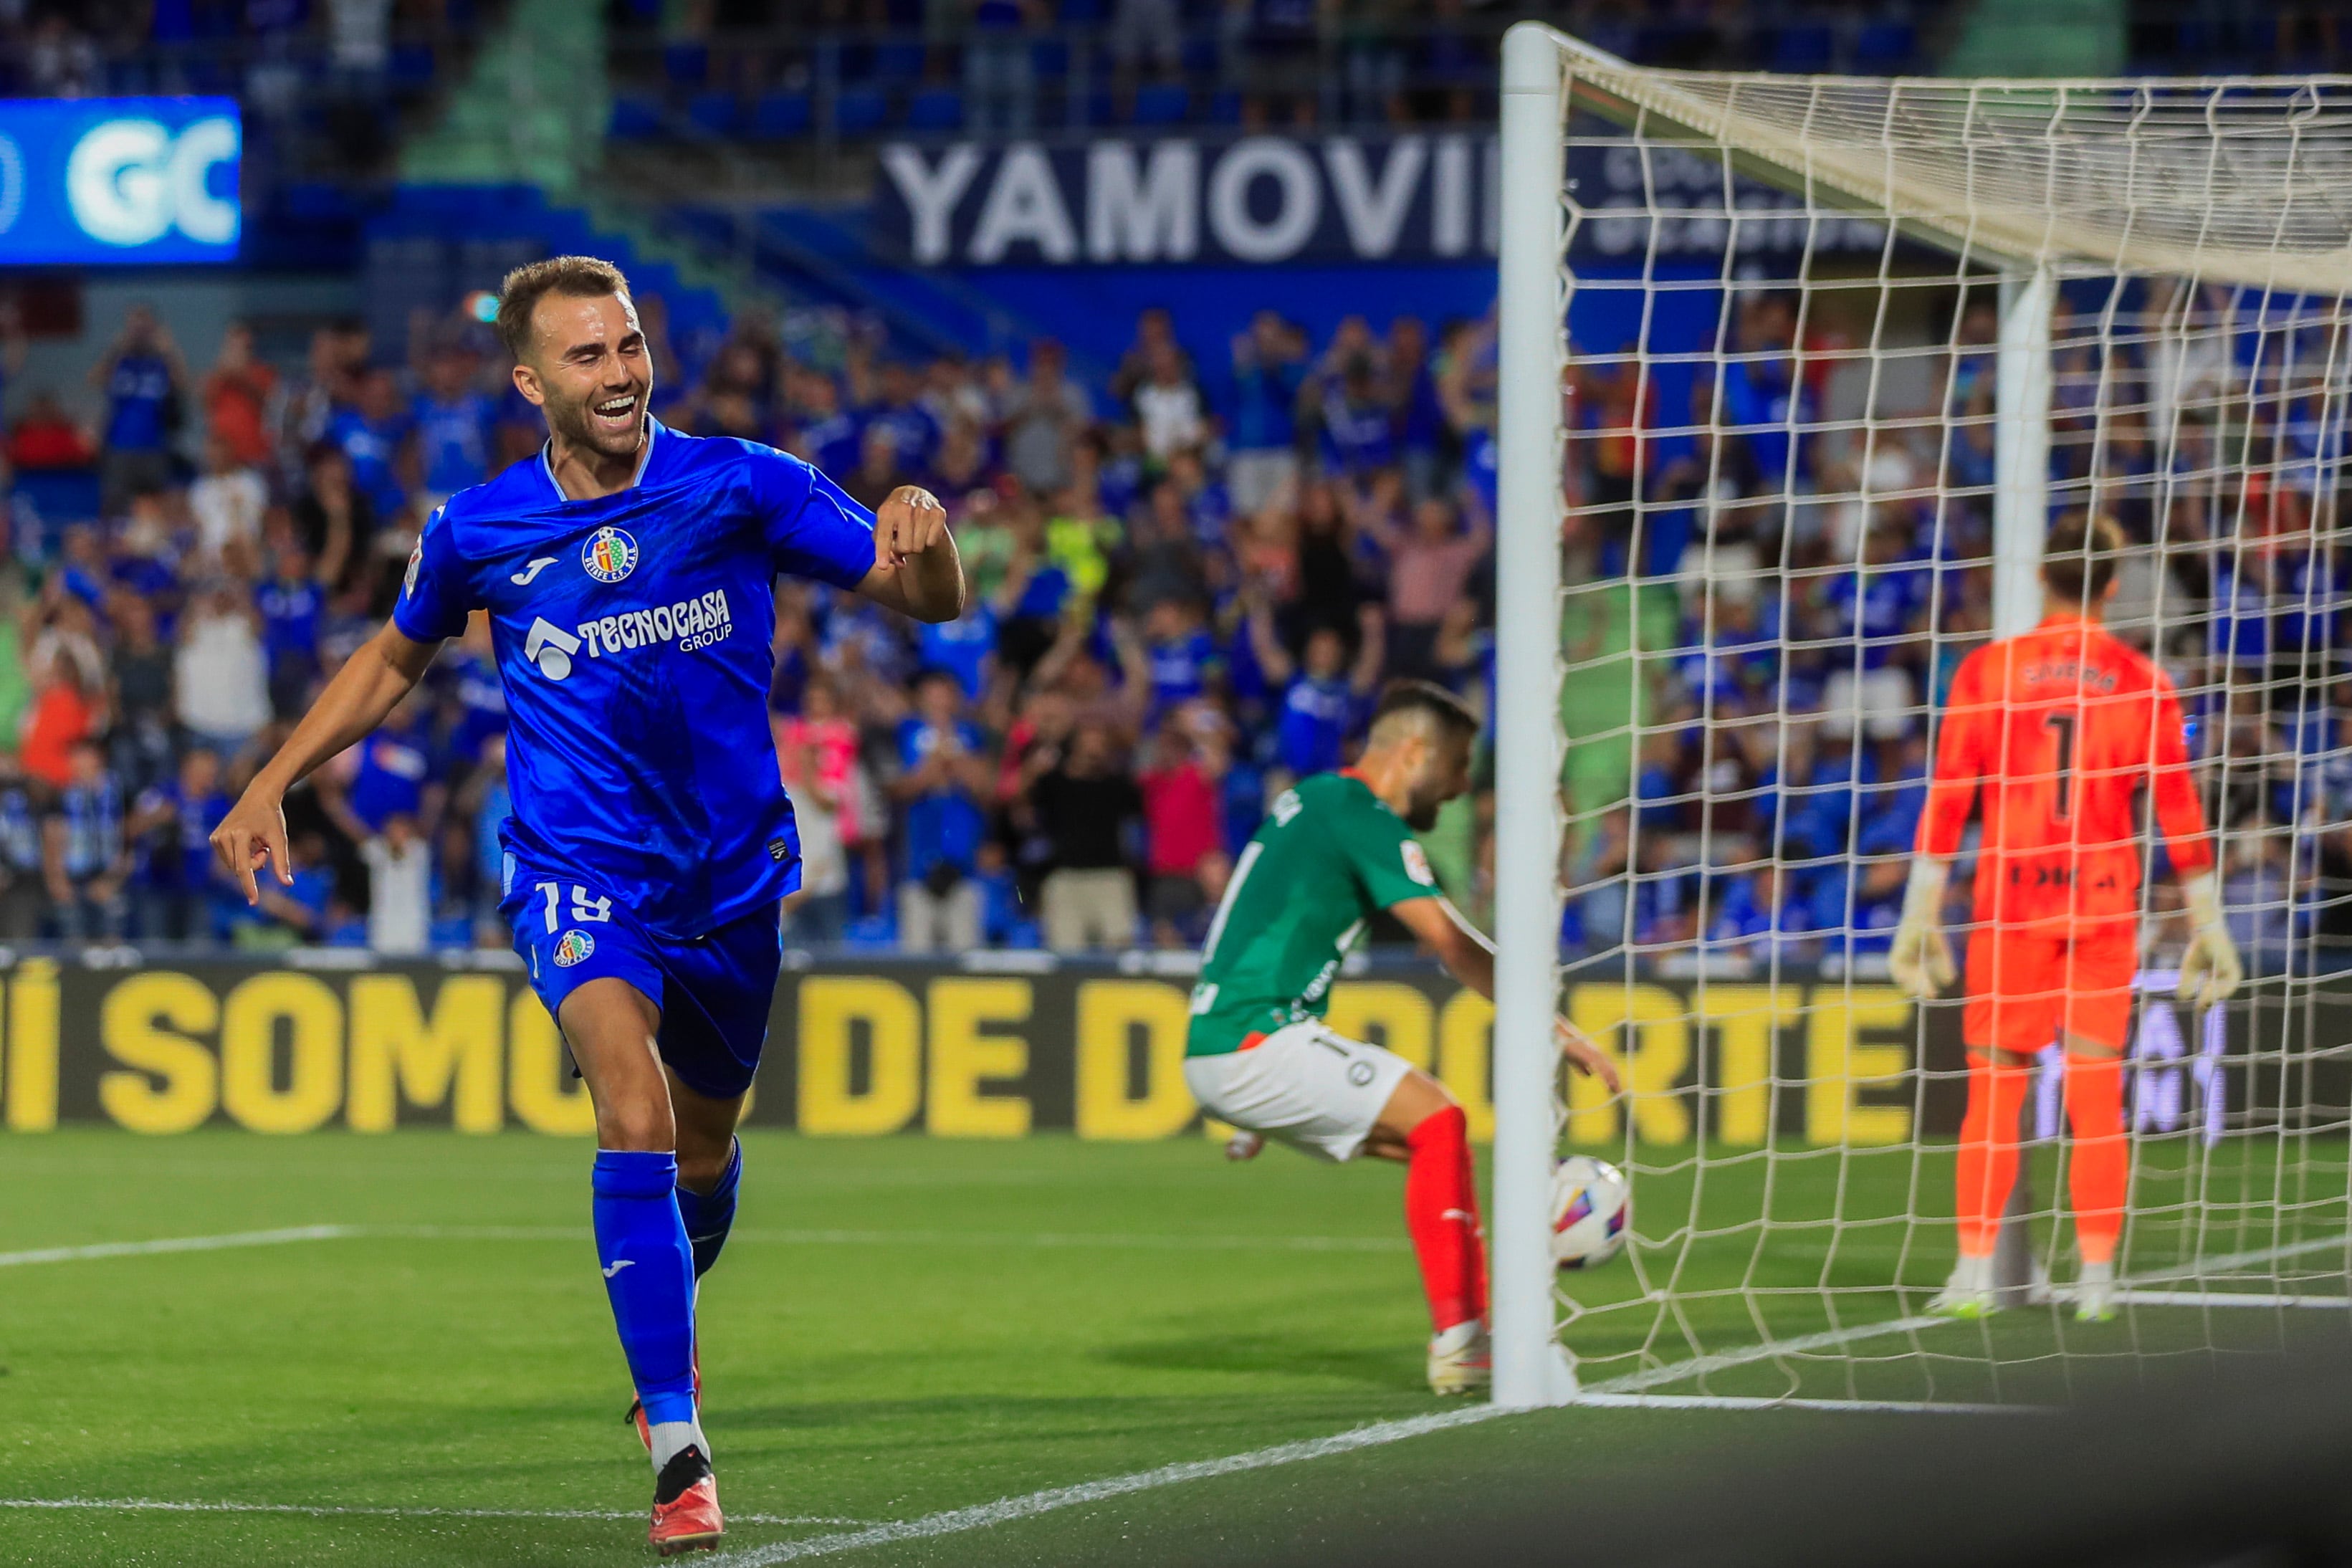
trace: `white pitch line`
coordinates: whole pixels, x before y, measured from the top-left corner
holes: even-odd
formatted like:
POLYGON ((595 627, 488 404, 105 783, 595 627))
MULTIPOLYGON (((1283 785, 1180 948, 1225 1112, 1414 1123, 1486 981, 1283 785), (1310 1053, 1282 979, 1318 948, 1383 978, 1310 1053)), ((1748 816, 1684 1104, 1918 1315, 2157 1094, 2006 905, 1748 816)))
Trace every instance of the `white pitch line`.
POLYGON ((0 1253, 0 1268, 114 1258, 218 1250, 342 1238, 362 1234, 361 1228, 337 1224, 206 1236, 161 1238, 142 1241, 93 1244, 0 1253))
POLYGON ((1511 1413, 1492 1405, 1477 1405, 1445 1413, 1383 1422, 1324 1437, 1283 1444, 1215 1459, 1178 1463, 1125 1476, 1046 1489, 919 1518, 771 1545, 727 1556, 721 1560, 739 1568, 762 1568, 874 1546, 955 1534, 1168 1486, 1327 1458, 1485 1421, 1511 1413))
POLYGON ((1594 1385, 1588 1394, 1604 1395, 1635 1394, 1659 1385, 1682 1382, 1766 1360, 1837 1347, 1862 1340, 1948 1324, 1956 1320, 1928 1315, 1913 1316, 1768 1342, 1738 1350, 1716 1353, 1617 1377, 1594 1385))
POLYGON ((2046 1412, 2048 1407, 1986 1404, 1748 1396, 1614 1394, 1594 1391, 1579 1394, 1569 1403, 1575 1406, 1636 1409, 1794 1410, 1909 1414, 2011 1415, 2046 1412))
POLYGON ((2116 1300, 2126 1304, 2208 1308, 2326 1309, 2352 1309, 2352 1298, 2342 1296, 2298 1296, 2285 1294, 2181 1290, 2151 1290, 2126 1288, 2116 1292, 2116 1300))
MULTIPOLYGON (((215 1501, 185 1501, 142 1499, 0 1499, 0 1509, 38 1510, 142 1511, 181 1513, 293 1515, 315 1517, 431 1518, 500 1520, 643 1520, 645 1510, 530 1510, 416 1507, 310 1505, 215 1501)), ((834 1526, 864 1524, 864 1521, 828 1516, 795 1516, 730 1512, 731 1522, 787 1526, 834 1526)))
MULTIPOLYGON (((1392 1253, 1404 1251, 1409 1244, 1399 1238, 1296 1236, 1067 1233, 994 1233, 955 1230, 772 1229, 746 1227, 731 1233, 733 1243, 802 1245, 896 1246, 1132 1250, 1251 1250, 1392 1253)), ((349 1235, 402 1238, 460 1240, 588 1240, 592 1234, 586 1227, 372 1226, 350 1227, 349 1235)))

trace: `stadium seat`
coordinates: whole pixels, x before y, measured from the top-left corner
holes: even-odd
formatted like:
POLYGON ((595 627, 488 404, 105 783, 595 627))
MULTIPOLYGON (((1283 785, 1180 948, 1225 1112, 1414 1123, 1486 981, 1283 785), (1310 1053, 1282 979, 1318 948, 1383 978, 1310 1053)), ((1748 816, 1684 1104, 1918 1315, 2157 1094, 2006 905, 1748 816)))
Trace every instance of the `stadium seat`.
POLYGON ((1136 97, 1132 120, 1137 126, 1170 126, 1184 123, 1190 113, 1191 97, 1189 89, 1180 84, 1162 84, 1141 88, 1136 97))
POLYGON ((1785 26, 1778 30, 1769 67, 1772 71, 1798 74, 1811 74, 1829 70, 1834 62, 1835 38, 1832 28, 1826 25, 1806 24, 1785 26))
POLYGON ((663 52, 665 76, 672 85, 696 88, 708 79, 709 52, 705 46, 694 42, 667 45, 663 52))
POLYGON ((881 43, 874 52, 874 75, 885 83, 906 84, 919 81, 924 73, 926 49, 919 40, 891 39, 881 43))
POLYGON ((811 96, 807 92, 780 91, 764 94, 756 101, 750 120, 749 132, 753 137, 767 140, 785 140, 806 134, 814 124, 814 110, 811 96))
POLYGON ((695 94, 687 106, 687 119, 693 127, 714 136, 728 136, 736 130, 739 119, 738 101, 732 93, 725 91, 705 91, 695 94))
POLYGON ((843 91, 837 96, 834 107, 834 127, 836 134, 846 137, 868 136, 881 130, 887 117, 887 97, 878 89, 862 88, 843 91))
POLYGON ((928 87, 916 91, 909 100, 905 123, 909 131, 930 133, 952 132, 961 128, 964 117, 961 93, 952 87, 928 87))
POLYGON ((1106 0, 1061 0, 1057 8, 1058 21, 1066 26, 1097 26, 1107 21, 1109 7, 1106 0))
POLYGON ((617 95, 613 101, 608 130, 609 138, 617 141, 646 140, 659 137, 663 132, 663 118, 659 106, 651 100, 617 95))
POLYGON ((1241 93, 1237 89, 1224 89, 1217 91, 1211 97, 1207 117, 1210 123, 1220 126, 1231 126, 1239 124, 1242 118, 1243 100, 1241 93))
POLYGON ((433 83, 436 68, 436 52, 430 43, 405 43, 395 45, 391 50, 388 65, 388 79, 394 87, 401 89, 428 87, 433 83))
POLYGON ((1220 42, 1213 35, 1195 33, 1183 37, 1181 47, 1181 67, 1188 76, 1203 79, 1215 79, 1223 69, 1220 42))
POLYGON ((1864 25, 1856 35, 1853 60, 1853 69, 1862 74, 1898 74, 1916 68, 1916 30, 1907 22, 1880 22, 1864 25))
POLYGON ((1070 46, 1067 38, 1058 36, 1051 36, 1035 40, 1031 48, 1033 72, 1039 81, 1058 80, 1067 75, 1071 59, 1070 46))

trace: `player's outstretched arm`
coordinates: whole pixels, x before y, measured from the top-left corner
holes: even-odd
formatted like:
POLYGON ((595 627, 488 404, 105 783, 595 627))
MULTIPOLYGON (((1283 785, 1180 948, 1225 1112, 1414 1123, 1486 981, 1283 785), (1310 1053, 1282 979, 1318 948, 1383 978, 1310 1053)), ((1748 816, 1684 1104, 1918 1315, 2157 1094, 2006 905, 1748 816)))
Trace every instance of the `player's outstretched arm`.
MULTIPOLYGON (((1407 899, 1391 906, 1391 912, 1435 952, 1448 972, 1465 986, 1491 1000, 1494 994, 1494 949, 1484 935, 1469 925, 1444 896, 1407 899)), ((1556 1021, 1556 1034, 1562 1054, 1580 1073, 1599 1078, 1613 1093, 1622 1089, 1616 1064, 1563 1018, 1556 1021)))
POLYGON ((253 905, 261 901, 254 873, 266 859, 282 885, 292 880, 282 802, 285 793, 322 762, 336 755, 373 731, 424 675, 441 643, 414 641, 389 622, 346 661, 275 756, 258 771, 240 799, 209 837, 216 858, 253 905))
POLYGON ((943 507, 930 492, 916 486, 903 486, 890 495, 876 511, 875 563, 857 588, 867 598, 919 620, 935 624, 956 620, 963 611, 966 584, 943 507))

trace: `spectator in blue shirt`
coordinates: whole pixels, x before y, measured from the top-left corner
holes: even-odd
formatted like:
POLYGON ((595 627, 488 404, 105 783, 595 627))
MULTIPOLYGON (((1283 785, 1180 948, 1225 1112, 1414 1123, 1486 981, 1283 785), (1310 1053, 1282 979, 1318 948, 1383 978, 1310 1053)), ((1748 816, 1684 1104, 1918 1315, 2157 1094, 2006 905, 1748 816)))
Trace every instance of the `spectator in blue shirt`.
POLYGON ((184 415, 188 378, 184 363, 171 335, 148 305, 139 303, 127 311, 122 331, 89 373, 89 383, 103 391, 109 404, 103 430, 102 504, 110 516, 121 512, 135 492, 163 489, 173 478, 170 448, 184 415))
POLYGON ((926 668, 943 669, 954 677, 967 700, 977 702, 984 696, 995 668, 998 628, 996 611, 988 602, 975 597, 969 602, 964 614, 954 621, 921 625, 918 630, 919 657, 926 668))
POLYGON ((1426 329, 1418 318, 1402 315, 1391 321, 1388 342, 1387 390, 1397 447, 1402 459, 1410 498, 1416 502, 1442 494, 1444 463, 1444 440, 1448 424, 1432 370, 1426 329))
POLYGON ((144 938, 185 941, 207 936, 212 930, 211 905, 215 894, 226 887, 215 875, 208 834, 226 815, 232 803, 220 786, 219 758, 211 751, 195 747, 183 756, 176 776, 142 793, 135 804, 128 831, 139 847, 133 887, 137 934, 144 938))
POLYGON ((793 382, 794 408, 789 450, 830 476, 843 476, 857 466, 861 452, 861 431, 858 420, 842 409, 839 390, 831 376, 812 369, 798 374, 793 382))
POLYGON ((356 747, 357 765, 339 795, 331 786, 321 792, 322 801, 343 832, 357 844, 381 834, 388 818, 398 814, 431 823, 438 820, 441 786, 421 693, 404 700, 376 731, 356 747))
POLYGON ((884 366, 879 374, 879 400, 861 413, 866 438, 870 440, 877 430, 887 432, 895 448, 899 468, 911 474, 928 474, 938 455, 942 435, 941 425, 921 400, 921 384, 912 367, 895 361, 884 366))
POLYGON ((97 742, 85 740, 71 748, 71 773, 43 827, 45 871, 58 936, 69 941, 119 940, 126 933, 128 903, 124 891, 131 865, 122 791, 97 742))
POLYGON ((1207 629, 1199 603, 1183 599, 1165 599, 1152 605, 1144 618, 1143 643, 1150 689, 1145 723, 1154 727, 1170 710, 1204 694, 1221 671, 1221 660, 1215 641, 1207 629))
POLYGON ((1297 480, 1296 410, 1305 374, 1306 345, 1302 332, 1272 310, 1260 310, 1246 332, 1234 337, 1232 348, 1234 403, 1227 426, 1227 483, 1235 512, 1253 517, 1297 480))
POLYGON ((428 514, 455 492, 484 482, 488 476, 491 435, 496 411, 492 401, 471 384, 473 357, 456 344, 438 348, 425 365, 423 392, 415 404, 414 419, 421 485, 420 510, 428 514))
POLYGON ((486 931, 493 945, 502 941, 508 931, 497 910, 503 891, 503 848, 499 831, 512 811, 506 761, 506 738, 502 732, 485 736, 478 766, 467 780, 458 803, 471 822, 474 854, 474 915, 478 930, 486 931))
POLYGON ((926 670, 916 679, 914 713, 900 722, 897 735, 900 774, 890 784, 890 795, 903 808, 903 869, 898 898, 900 949, 917 952, 967 951, 981 945, 982 907, 981 890, 972 879, 986 825, 983 808, 995 782, 995 772, 982 731, 964 716, 963 690, 954 676, 943 670, 926 670))
POLYGON ((328 438, 340 447, 350 461, 353 485, 368 497, 379 520, 398 518, 408 507, 408 484, 402 471, 407 465, 404 446, 411 437, 413 421, 391 371, 379 369, 369 372, 362 380, 357 406, 339 412, 329 423, 328 438))
POLYGON ((320 623, 325 607, 325 592, 311 574, 311 559, 299 543, 289 542, 276 552, 276 571, 255 589, 255 603, 260 616, 273 712, 281 719, 298 718, 307 706, 310 686, 319 673, 318 646, 320 623))
POLYGON ((1382 638, 1378 610, 1366 605, 1357 657, 1350 669, 1347 640, 1338 627, 1318 625, 1308 633, 1301 656, 1295 660, 1274 636, 1271 617, 1261 605, 1253 618, 1251 631, 1260 665, 1285 693, 1277 728, 1277 756, 1294 780, 1342 766, 1347 745, 1367 712, 1379 683, 1382 638))
POLYGON ((1365 477, 1391 465, 1395 448, 1390 408, 1384 398, 1375 362, 1369 352, 1348 355, 1322 381, 1318 400, 1323 459, 1327 473, 1353 479, 1365 477))
POLYGON ((1823 688, 1822 732, 1832 741, 1851 738, 1858 728, 1884 748, 1923 727, 1918 684, 1909 665, 1922 654, 1934 582, 1931 573, 1904 559, 1906 545, 1899 524, 1883 522, 1870 531, 1861 563, 1831 577, 1822 596, 1834 620, 1834 639, 1823 688))
POLYGON ((1778 954, 1784 960, 1801 956, 1811 927, 1803 901, 1794 895, 1787 869, 1777 862, 1764 861, 1749 876, 1730 876, 1718 882, 1719 904, 1707 938, 1717 949, 1762 963, 1778 954))

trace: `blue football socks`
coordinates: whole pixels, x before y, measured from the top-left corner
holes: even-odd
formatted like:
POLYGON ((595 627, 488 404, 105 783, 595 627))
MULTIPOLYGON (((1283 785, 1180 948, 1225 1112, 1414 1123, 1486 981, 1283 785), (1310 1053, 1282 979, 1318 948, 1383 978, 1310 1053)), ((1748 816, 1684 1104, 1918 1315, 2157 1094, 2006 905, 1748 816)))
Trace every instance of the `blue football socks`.
POLYGON ((676 1199, 692 1254, 695 1276, 698 1279, 714 1265, 725 1244, 735 1215, 742 1163, 742 1151, 739 1141, 734 1142, 718 1184, 709 1194, 698 1194, 680 1184, 676 1190, 676 1199))
POLYGON ((649 1424, 696 1423, 692 1363, 694 1344, 694 1260, 676 1199, 676 1161, 671 1153, 599 1151, 594 1161, 593 1216, 601 1268, 633 1381, 649 1424))

